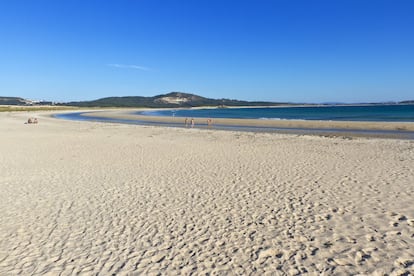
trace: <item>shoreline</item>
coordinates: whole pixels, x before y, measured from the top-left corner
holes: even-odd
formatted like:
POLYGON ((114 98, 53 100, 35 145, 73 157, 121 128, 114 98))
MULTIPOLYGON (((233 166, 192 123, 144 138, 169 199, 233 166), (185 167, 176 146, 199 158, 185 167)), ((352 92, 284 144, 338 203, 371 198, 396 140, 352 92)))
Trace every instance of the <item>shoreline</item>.
MULTIPOLYGON (((366 122, 344 121, 322 121, 300 120, 272 120, 250 119, 240 119, 212 118, 213 124, 211 128, 207 128, 207 118, 195 118, 195 128, 201 128, 248 131, 259 132, 278 132, 290 134, 301 134, 337 136, 375 137, 386 138, 409 139, 414 139, 414 123, 406 122, 366 122)), ((115 123, 121 123, 168 126, 179 127, 184 127, 184 117, 146 116, 148 115, 132 114, 135 112, 145 111, 149 109, 126 109, 119 110, 94 110, 77 112, 83 121, 85 117, 93 120, 109 121, 115 123)), ((68 114, 67 111, 61 114, 68 114)))

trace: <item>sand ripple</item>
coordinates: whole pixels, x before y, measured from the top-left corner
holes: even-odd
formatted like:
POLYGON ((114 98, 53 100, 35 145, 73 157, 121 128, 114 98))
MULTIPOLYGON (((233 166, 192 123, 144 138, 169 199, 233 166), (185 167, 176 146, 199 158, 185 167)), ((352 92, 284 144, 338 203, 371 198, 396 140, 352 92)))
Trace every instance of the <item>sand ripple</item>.
POLYGON ((408 275, 414 271, 414 141, 332 138, 150 127, 78 122, 65 122, 43 118, 37 126, 24 125, 21 114, 0 114, 0 172, 0 275, 32 274, 67 275, 192 274, 228 275, 265 274, 377 274, 408 275))

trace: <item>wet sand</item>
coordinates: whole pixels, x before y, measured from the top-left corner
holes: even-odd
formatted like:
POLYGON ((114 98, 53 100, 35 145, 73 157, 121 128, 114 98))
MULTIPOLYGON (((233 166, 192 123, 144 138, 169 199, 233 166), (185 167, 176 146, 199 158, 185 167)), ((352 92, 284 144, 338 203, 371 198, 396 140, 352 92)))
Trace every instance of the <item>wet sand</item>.
MULTIPOLYGON (((365 130, 389 130, 410 131, 414 131, 414 123, 410 122, 362 122, 340 121, 321 121, 299 120, 270 120, 248 119, 235 119, 213 118, 213 124, 236 126, 275 127, 290 128, 326 129, 342 129, 365 130)), ((181 117, 172 117, 150 116, 135 114, 139 110, 115 110, 109 111, 103 111, 89 112, 84 114, 84 116, 91 116, 107 118, 112 118, 143 121, 158 122, 183 124, 185 119, 181 117)), ((205 125, 207 118, 195 118, 196 123, 205 125)))
POLYGON ((414 141, 392 139, 362 138, 343 139, 311 136, 146 126, 60 120, 48 117, 48 112, 14 113, 0 113, 0 211, 0 275, 32 274, 69 275, 80 273, 87 275, 181 274, 246 275, 348 274, 407 275, 414 272, 414 141), (39 117, 38 125, 24 124, 28 117, 39 117))

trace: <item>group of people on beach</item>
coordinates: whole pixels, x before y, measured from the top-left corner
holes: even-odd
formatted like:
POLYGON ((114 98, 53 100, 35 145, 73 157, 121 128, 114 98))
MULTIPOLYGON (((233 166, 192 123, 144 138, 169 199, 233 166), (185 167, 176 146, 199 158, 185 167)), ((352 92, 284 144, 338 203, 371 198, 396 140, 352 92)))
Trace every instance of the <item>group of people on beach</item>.
MULTIPOLYGON (((190 118, 192 119, 190 120, 187 118, 185 118, 184 124, 185 122, 185 127, 187 127, 191 126, 192 129, 195 125, 195 121, 194 118, 190 118)), ((211 127, 213 123, 212 124, 212 119, 208 118, 207 121, 207 126, 210 127, 211 127)))
POLYGON ((189 126, 194 127, 195 123, 194 117, 193 119, 192 117, 190 121, 188 118, 185 118, 185 126, 187 127, 189 126))
POLYGON ((32 117, 28 119, 26 123, 29 124, 37 124, 38 123, 38 119, 36 118, 32 117))

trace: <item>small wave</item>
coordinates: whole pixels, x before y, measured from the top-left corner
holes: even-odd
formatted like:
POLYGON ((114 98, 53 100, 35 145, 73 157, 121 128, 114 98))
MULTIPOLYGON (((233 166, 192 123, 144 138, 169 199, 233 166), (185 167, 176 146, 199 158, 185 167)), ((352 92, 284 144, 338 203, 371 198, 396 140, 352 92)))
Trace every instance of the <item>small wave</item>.
POLYGON ((289 119, 275 118, 274 118, 263 117, 259 118, 259 120, 287 120, 289 119))
POLYGON ((311 121, 316 119, 311 119, 295 118, 289 118, 291 119, 283 118, 274 118, 262 117, 257 119, 261 120, 265 120, 278 121, 311 121))

